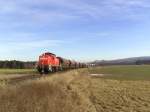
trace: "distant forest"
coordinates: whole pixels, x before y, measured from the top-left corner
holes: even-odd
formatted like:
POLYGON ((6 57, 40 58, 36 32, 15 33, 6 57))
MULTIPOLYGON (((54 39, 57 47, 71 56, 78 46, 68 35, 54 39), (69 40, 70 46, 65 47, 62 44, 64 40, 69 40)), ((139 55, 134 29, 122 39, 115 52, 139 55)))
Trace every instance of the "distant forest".
POLYGON ((32 61, 34 62, 29 61, 31 62, 26 62, 13 60, 11 61, 0 61, 0 68, 4 68, 15 69, 28 69, 35 68, 36 62, 32 61))

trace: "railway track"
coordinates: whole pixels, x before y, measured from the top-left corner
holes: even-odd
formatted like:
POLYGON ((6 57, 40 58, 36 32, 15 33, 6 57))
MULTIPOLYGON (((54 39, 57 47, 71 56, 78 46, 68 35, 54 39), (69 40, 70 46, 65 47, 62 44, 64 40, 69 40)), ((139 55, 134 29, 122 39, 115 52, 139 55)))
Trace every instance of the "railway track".
POLYGON ((5 79, 0 79, 0 82, 4 81, 6 83, 4 84, 11 85, 18 85, 16 84, 20 83, 30 80, 34 80, 44 77, 48 77, 53 75, 57 73, 63 73, 67 71, 60 71, 58 72, 57 72, 49 74, 35 74, 31 75, 27 74, 28 75, 22 75, 11 78, 5 78, 7 79, 3 78, 5 79))
POLYGON ((34 80, 44 77, 48 77, 54 75, 58 73, 62 73, 67 72, 72 70, 68 70, 64 71, 60 71, 49 74, 38 74, 28 75, 30 74, 26 75, 21 75, 18 77, 9 78, 7 79, 8 78, 1 80, 0 81, 4 81, 6 83, 4 84, 11 85, 18 85, 16 84, 20 83, 30 80, 34 80))
MULTIPOLYGON (((19 83, 21 83, 25 81, 31 80, 35 80, 43 77, 48 77, 53 75, 56 73, 52 73, 50 74, 45 74, 47 75, 43 74, 39 74, 27 75, 22 76, 18 77, 10 78, 11 79, 6 79, 6 84, 11 85, 15 85, 19 83)), ((59 71, 61 72, 55 72, 58 73, 63 73, 63 71, 59 71)))
POLYGON ((34 74, 36 75, 30 75, 17 77, 11 78, 7 80, 7 84, 10 85, 14 85, 28 80, 33 80, 43 77, 40 75, 34 74))

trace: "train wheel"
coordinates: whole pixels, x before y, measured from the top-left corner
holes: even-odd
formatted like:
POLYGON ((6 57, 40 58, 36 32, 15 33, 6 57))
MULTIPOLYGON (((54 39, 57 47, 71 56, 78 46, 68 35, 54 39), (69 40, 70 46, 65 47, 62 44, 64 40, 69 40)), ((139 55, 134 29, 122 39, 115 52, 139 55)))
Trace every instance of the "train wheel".
POLYGON ((46 67, 44 69, 44 74, 48 74, 49 73, 49 69, 50 68, 46 67))
POLYGON ((49 71, 45 69, 44 72, 44 74, 48 74, 49 72, 49 71))
POLYGON ((63 69, 61 65, 59 68, 60 71, 63 71, 63 69))
POLYGON ((52 72, 55 72, 55 70, 53 66, 52 68, 52 72))
POLYGON ((37 69, 40 74, 42 74, 42 69, 39 65, 37 68, 37 69))
POLYGON ((59 71, 59 67, 56 67, 56 72, 58 72, 59 71))
POLYGON ((48 69, 50 69, 47 71, 52 72, 53 72, 52 66, 50 64, 48 69))
POLYGON ((53 67, 55 73, 56 71, 57 73, 57 71, 56 67, 53 67))

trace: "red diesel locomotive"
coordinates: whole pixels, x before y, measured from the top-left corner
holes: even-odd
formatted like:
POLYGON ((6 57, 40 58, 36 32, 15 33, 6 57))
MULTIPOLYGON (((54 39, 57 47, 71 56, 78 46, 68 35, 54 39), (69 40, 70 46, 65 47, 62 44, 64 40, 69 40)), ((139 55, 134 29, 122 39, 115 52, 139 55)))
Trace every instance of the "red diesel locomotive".
POLYGON ((85 68, 86 66, 86 64, 85 63, 81 63, 77 62, 62 58, 63 57, 56 57, 56 55, 52 53, 46 52, 47 53, 43 53, 40 57, 39 55, 39 60, 37 64, 37 69, 40 73, 44 73, 46 74, 50 72, 54 72, 62 70, 70 69, 81 68, 85 68))

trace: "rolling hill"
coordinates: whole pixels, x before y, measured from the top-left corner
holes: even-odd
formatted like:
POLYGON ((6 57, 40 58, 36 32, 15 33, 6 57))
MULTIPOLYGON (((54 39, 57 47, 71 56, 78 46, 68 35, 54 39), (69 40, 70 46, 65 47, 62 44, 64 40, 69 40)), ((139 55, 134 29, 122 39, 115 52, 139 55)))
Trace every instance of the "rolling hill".
POLYGON ((137 65, 146 64, 150 64, 150 56, 145 56, 141 57, 135 57, 122 59, 110 60, 98 60, 91 62, 91 64, 100 65, 137 65))

